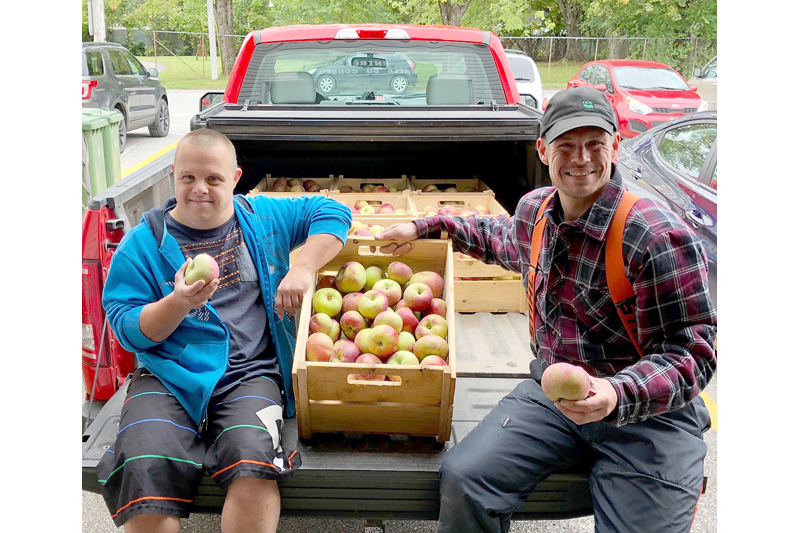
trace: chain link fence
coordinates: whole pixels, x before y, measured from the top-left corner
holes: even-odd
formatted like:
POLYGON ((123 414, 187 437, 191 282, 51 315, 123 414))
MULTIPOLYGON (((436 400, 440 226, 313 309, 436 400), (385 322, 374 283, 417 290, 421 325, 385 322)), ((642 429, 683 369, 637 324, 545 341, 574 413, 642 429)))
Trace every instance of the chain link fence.
POLYGON ((537 62, 540 72, 546 64, 548 71, 554 64, 571 63, 583 64, 589 61, 608 59, 629 59, 658 61, 673 67, 687 79, 691 77, 694 68, 701 68, 717 55, 717 40, 700 39, 628 38, 608 38, 586 37, 579 38, 563 37, 500 37, 505 48, 523 51, 537 62))

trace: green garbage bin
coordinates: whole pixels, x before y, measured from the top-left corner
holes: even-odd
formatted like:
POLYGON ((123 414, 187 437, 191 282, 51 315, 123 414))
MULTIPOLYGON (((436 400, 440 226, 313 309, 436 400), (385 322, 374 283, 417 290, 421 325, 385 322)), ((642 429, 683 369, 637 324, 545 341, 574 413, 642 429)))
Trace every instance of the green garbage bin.
POLYGON ((108 127, 104 128, 102 132, 104 145, 105 173, 105 183, 107 187, 112 185, 121 179, 120 147, 119 136, 119 122, 123 119, 123 115, 117 110, 89 109, 85 113, 98 116, 108 120, 108 127))
POLYGON ((82 125, 84 144, 83 173, 82 179, 83 183, 83 205, 87 206, 90 199, 107 188, 105 170, 106 166, 103 130, 108 128, 108 120, 98 115, 84 112, 82 116, 82 125))

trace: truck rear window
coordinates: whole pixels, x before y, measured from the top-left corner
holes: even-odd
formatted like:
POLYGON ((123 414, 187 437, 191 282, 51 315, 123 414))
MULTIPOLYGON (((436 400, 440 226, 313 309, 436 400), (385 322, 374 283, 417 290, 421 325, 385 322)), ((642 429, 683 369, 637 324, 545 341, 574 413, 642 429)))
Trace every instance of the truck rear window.
POLYGON ((267 104, 364 105, 409 106, 452 105, 489 105, 493 102, 502 103, 506 101, 499 75, 489 47, 483 44, 448 42, 377 40, 266 43, 256 46, 237 101, 242 104, 248 99, 250 105, 267 104))

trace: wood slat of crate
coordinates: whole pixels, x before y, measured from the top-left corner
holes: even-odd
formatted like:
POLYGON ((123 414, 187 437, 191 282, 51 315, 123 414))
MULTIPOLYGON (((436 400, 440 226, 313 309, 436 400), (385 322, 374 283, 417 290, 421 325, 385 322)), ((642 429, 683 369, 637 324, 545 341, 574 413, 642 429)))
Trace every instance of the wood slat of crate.
POLYGON ((337 178, 332 175, 326 177, 298 178, 304 181, 308 180, 312 180, 320 185, 321 190, 312 192, 306 191, 301 192, 287 191, 283 191, 277 192, 272 190, 276 181, 280 178, 268 175, 259 182, 254 188, 249 191, 248 195, 266 194, 278 196, 290 197, 308 195, 327 195, 329 190, 332 188, 337 178))
POLYGON ((355 190, 352 192, 363 192, 362 188, 366 185, 384 186, 388 189, 394 187, 398 192, 411 191, 411 186, 410 180, 404 176, 400 178, 377 178, 373 179, 347 178, 341 176, 336 179, 331 191, 341 192, 342 187, 351 187, 355 190))
POLYGON ((454 207, 459 210, 464 209, 474 209, 482 206, 486 208, 489 216, 493 216, 504 215, 509 216, 507 210, 497 201, 493 195, 482 193, 471 194, 457 193, 421 193, 411 195, 411 199, 414 209, 419 216, 425 216, 427 212, 427 207, 433 207, 438 213, 438 210, 449 205, 454 207))
POLYGON ((437 186, 438 192, 443 192, 447 189, 453 187, 458 189, 454 192, 468 194, 485 193, 495 197, 495 194, 486 183, 479 179, 475 178, 443 179, 421 179, 411 176, 411 186, 412 194, 429 194, 422 192, 422 189, 431 185, 437 186), (471 187, 471 191, 464 190, 471 187))
MULTIPOLYGON (((402 209, 401 213, 383 214, 373 213, 367 215, 372 217, 379 215, 390 219, 395 218, 402 218, 410 216, 416 217, 417 213, 414 209, 414 204, 408 191, 401 193, 343 193, 335 191, 330 191, 328 196, 349 207, 353 207, 361 200, 365 201, 377 209, 383 204, 389 204, 393 206, 395 210, 402 209)), ((356 213, 354 217, 360 215, 356 213)))
MULTIPOLYGON (((305 294, 298 324, 298 332, 292 372, 296 399, 298 432, 301 438, 309 438, 314 432, 334 432, 396 434, 435 437, 440 444, 449 440, 452 426, 453 404, 456 381, 456 355, 453 329, 448 334, 448 365, 443 367, 422 367, 414 365, 374 365, 350 363, 327 363, 307 361, 305 355, 309 324, 312 313, 311 303, 317 279, 305 294), (399 377, 399 381, 359 381, 352 379, 351 374, 380 374, 399 377)), ((452 243, 448 240, 418 240, 413 250, 401 259, 415 271, 431 270, 440 273, 445 281, 444 298, 447 305, 447 321, 449 325, 455 324, 452 252, 452 243)), ((317 277, 327 274, 334 274, 347 261, 358 261, 367 266, 376 265, 385 268, 399 257, 370 252, 368 247, 388 245, 388 241, 349 238, 338 256, 317 273, 317 277)))
POLYGON ((455 311, 460 312, 517 312, 524 313, 527 309, 527 302, 524 287, 519 273, 507 270, 498 265, 487 264, 477 259, 462 257, 459 252, 454 252, 453 261, 455 311), (490 279, 498 277, 515 277, 510 280, 498 280, 490 279), (488 279, 460 279, 465 278, 486 278, 488 279))

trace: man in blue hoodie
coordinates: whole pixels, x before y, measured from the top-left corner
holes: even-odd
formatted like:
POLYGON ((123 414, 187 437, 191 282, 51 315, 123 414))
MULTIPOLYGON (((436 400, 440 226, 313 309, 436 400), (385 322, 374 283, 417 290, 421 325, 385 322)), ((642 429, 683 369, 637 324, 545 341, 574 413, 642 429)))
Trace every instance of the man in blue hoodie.
POLYGON ((281 508, 277 479, 290 475, 300 464, 300 456, 279 446, 283 417, 295 415, 291 373, 295 336, 295 313, 316 272, 338 254, 353 220, 348 207, 320 195, 296 198, 246 197, 232 193, 243 171, 237 165, 234 146, 225 135, 206 129, 190 132, 177 145, 174 164, 175 197, 144 214, 143 221, 127 233, 112 259, 102 300, 112 329, 122 346, 136 354, 139 366, 129 381, 116 442, 97 468, 107 505, 117 526, 125 525, 126 532, 180 532, 180 518, 187 517, 205 470, 227 492, 222 514, 222 531, 275 532, 281 508), (188 286, 184 274, 191 259, 202 252, 213 256, 220 266, 220 277, 207 284, 201 279, 188 286), (290 269, 289 252, 304 245, 290 269))

